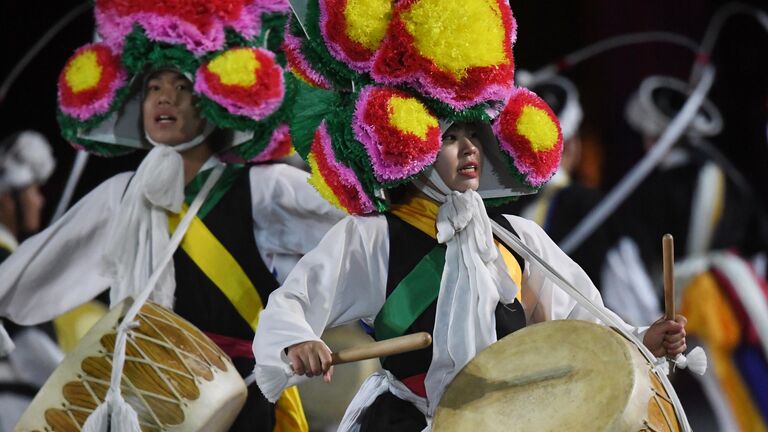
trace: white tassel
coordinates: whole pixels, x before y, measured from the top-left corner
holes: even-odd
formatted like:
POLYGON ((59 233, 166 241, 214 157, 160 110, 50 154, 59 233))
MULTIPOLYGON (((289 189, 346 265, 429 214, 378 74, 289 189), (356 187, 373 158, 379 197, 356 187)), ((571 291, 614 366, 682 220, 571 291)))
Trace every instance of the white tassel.
POLYGON ((116 399, 117 399, 112 408, 111 423, 110 432, 141 432, 137 414, 133 407, 125 401, 125 400, 122 396, 118 394, 116 399))
POLYGON ((689 352, 687 356, 680 354, 673 360, 676 367, 683 369, 689 369, 690 371, 699 375, 703 375, 706 371, 707 367, 707 355, 701 347, 695 347, 689 352))
POLYGON ((96 408, 87 419, 81 432, 141 432, 137 412, 125 400, 120 394, 110 389, 107 396, 106 400, 96 408))
POLYGON ((0 323, 0 357, 4 357, 10 354, 10 352, 14 350, 15 345, 1 322, 0 323))
POLYGON ((109 416, 109 405, 106 401, 101 404, 90 414, 82 428, 82 432, 108 432, 109 416))

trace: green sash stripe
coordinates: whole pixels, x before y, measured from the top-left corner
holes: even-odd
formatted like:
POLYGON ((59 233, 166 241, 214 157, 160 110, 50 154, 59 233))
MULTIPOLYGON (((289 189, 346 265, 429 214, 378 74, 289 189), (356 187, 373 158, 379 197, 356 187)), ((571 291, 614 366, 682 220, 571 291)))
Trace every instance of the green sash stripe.
POLYGON ((445 254, 446 250, 444 246, 437 246, 418 262, 414 268, 395 288, 386 300, 375 320, 374 327, 377 340, 383 340, 403 335, 406 331, 421 314, 437 299, 445 261, 445 254))
MULTIPOLYGON (((203 219, 211 209, 212 210, 224 195, 231 187, 242 171, 247 168, 245 165, 227 165, 224 170, 221 177, 211 190, 208 196, 198 212, 197 217, 203 219)), ((198 173, 185 188, 185 201, 189 206, 212 171, 212 168, 208 170, 198 173)))

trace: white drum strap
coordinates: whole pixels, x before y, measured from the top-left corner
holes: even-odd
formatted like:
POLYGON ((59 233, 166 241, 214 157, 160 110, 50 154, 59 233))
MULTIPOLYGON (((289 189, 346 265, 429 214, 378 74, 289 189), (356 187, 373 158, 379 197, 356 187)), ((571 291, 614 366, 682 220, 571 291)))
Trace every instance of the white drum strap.
POLYGON ((117 336, 112 361, 112 369, 110 385, 105 400, 88 418, 82 429, 83 432, 104 432, 108 430, 112 432, 141 432, 136 412, 124 399, 121 393, 121 383, 128 332, 138 325, 134 320, 154 289, 163 271, 170 261, 194 218, 213 187, 221 176, 224 170, 224 164, 219 164, 213 170, 192 203, 171 237, 168 247, 159 264, 148 279, 147 285, 144 289, 135 299, 117 329, 117 336))
POLYGON ((666 366, 666 359, 658 360, 636 336, 624 328, 625 324, 606 312, 605 307, 594 303, 545 261, 537 255, 515 235, 509 232, 496 222, 491 219, 493 233, 507 245, 519 254, 528 262, 536 266, 553 282, 580 305, 591 313, 602 322, 613 327, 626 338, 636 345, 640 351, 651 365, 654 372, 660 380, 672 400, 676 413, 685 432, 691 431, 681 403, 666 375, 663 371, 662 365, 666 366))

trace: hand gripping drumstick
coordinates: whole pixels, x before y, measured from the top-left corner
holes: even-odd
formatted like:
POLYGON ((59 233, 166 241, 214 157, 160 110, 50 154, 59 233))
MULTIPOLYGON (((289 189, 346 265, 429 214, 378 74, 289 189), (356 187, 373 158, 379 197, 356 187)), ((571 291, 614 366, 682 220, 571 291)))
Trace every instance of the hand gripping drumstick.
MULTIPOLYGON (((425 332, 420 332, 376 342, 369 343, 346 349, 331 354, 332 360, 332 365, 341 364, 394 355, 417 350, 430 346, 432 342, 432 338, 430 334, 425 332)), ((249 386, 255 382, 256 378, 254 373, 252 373, 244 379, 247 386, 249 386)))
POLYGON ((375 358, 389 356, 417 350, 430 346, 432 342, 431 334, 424 332, 421 332, 407 335, 361 345, 355 347, 344 349, 338 352, 331 354, 332 360, 332 365, 342 364, 375 358))
MULTIPOLYGON (((665 320, 670 320, 674 321, 675 317, 674 271, 674 243, 673 236, 669 233, 664 235, 662 239, 663 255, 663 260, 665 312, 665 320)), ((698 375, 703 375, 707 367, 707 360, 706 355, 701 347, 695 347, 689 353, 687 357, 681 353, 676 356, 675 359, 670 359, 676 367, 683 369, 687 368, 698 375)))

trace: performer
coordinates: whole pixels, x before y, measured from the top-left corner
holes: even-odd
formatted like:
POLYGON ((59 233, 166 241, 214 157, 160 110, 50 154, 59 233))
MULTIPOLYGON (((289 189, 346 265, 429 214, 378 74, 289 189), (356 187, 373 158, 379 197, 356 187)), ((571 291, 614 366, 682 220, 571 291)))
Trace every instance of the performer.
POLYGON ((17 247, 19 241, 38 231, 41 225, 41 213, 44 203, 40 188, 47 180, 56 166, 49 143, 44 136, 35 131, 27 130, 8 136, 0 145, 0 263, 17 247))
MULTIPOLYGON (((624 232, 638 244, 644 261, 653 277, 660 274, 661 253, 656 240, 665 232, 675 232, 677 259, 693 255, 701 255, 711 250, 734 248, 747 257, 768 251, 768 217, 747 181, 707 139, 718 134, 722 128, 722 117, 713 103, 707 100, 687 130, 683 139, 665 158, 660 165, 627 200, 617 217, 633 222, 622 224, 624 232)), ((633 129, 641 134, 647 150, 652 146, 688 97, 688 87, 684 82, 670 77, 653 76, 646 79, 627 104, 626 117, 633 129)))
MULTIPOLYGON (((768 249, 768 218, 749 183, 709 140, 720 133, 723 124, 720 112, 711 101, 706 100, 681 138, 618 211, 614 217, 621 222, 621 241, 609 253, 603 271, 602 285, 605 302, 629 322, 643 322, 658 313, 662 260, 658 243, 653 240, 665 232, 673 232, 680 247, 676 247, 676 279, 681 292, 678 303, 691 321, 688 330, 703 345, 712 361, 712 373, 695 379, 681 374, 676 382, 682 400, 698 402, 691 426, 717 424, 720 430, 765 430, 768 403, 760 406, 760 391, 754 390, 752 372, 757 371, 756 376, 768 369, 765 358, 754 357, 747 368, 739 361, 768 345, 768 338, 747 337, 767 313, 763 278, 746 263, 752 258, 765 254, 768 249), (714 332, 713 321, 719 324, 714 332)), ((642 136, 646 149, 652 147, 688 98, 690 90, 685 82, 671 77, 652 76, 645 79, 627 104, 625 115, 630 126, 642 136)))
MULTIPOLYGON (((40 229, 44 199, 39 189, 48 179, 56 166, 49 143, 43 135, 30 129, 10 135, 0 143, 0 262, 4 261, 18 245, 18 241, 27 237, 40 229)), ((48 328, 39 326, 23 327, 7 322, 9 332, 15 343, 15 349, 7 356, 0 352, 0 432, 11 431, 17 420, 36 392, 61 359, 61 352, 49 335, 48 328)))
MULTIPOLYGON (((432 332, 432 348, 383 359, 383 371, 369 378, 349 407, 339 430, 422 430, 435 412, 446 385, 476 354, 506 334, 527 323, 566 318, 596 320, 532 266, 494 243, 483 197, 498 198, 540 188, 556 171, 563 145, 556 117, 543 101, 527 90, 514 88, 512 48, 516 28, 508 4, 502 1, 400 2, 368 24, 383 31, 362 36, 355 27, 365 20, 351 8, 340 14, 331 13, 334 1, 310 1, 302 27, 295 21, 287 38, 289 64, 302 80, 321 89, 302 87, 291 124, 297 150, 310 161, 313 182, 323 195, 352 214, 331 229, 315 250, 304 256, 280 288, 271 295, 254 340, 257 383, 267 398, 274 401, 286 386, 300 380, 302 375, 331 377, 330 352, 319 337, 326 328, 361 319, 373 328, 377 340, 421 330, 432 332)), ((600 305, 600 295, 584 272, 551 241, 538 225, 519 217, 504 215, 496 218, 600 305)), ((674 321, 657 321, 644 334, 644 342, 657 355, 673 355, 685 349, 684 317, 674 321)))
MULTIPOLYGON (((286 165, 262 163, 288 155, 291 146, 284 120, 292 95, 273 53, 261 47, 271 43, 285 20, 288 3, 251 1, 231 5, 198 1, 189 2, 187 8, 176 8, 172 2, 115 2, 104 0, 95 4, 96 27, 103 41, 80 48, 66 64, 59 81, 60 123, 64 137, 95 154, 113 156, 137 148, 152 148, 135 173, 117 174, 92 191, 52 226, 28 240, 0 267, 0 315, 26 325, 48 320, 90 299, 109 287, 112 306, 142 291, 169 242, 169 234, 210 176, 220 175, 196 216, 199 229, 187 233, 151 298, 181 315, 207 334, 231 356, 237 369, 244 375, 253 369, 250 347, 260 308, 300 256, 315 246, 325 232, 342 214, 325 202, 306 182, 306 173, 286 165), (254 161, 256 165, 223 164, 235 160, 254 161)), ((252 386, 245 406, 231 430, 308 430, 297 391, 292 390, 273 406, 252 386)))
MULTIPOLYGON (((713 103, 707 100, 685 132, 684 136, 619 208, 612 217, 618 241, 607 254, 601 277, 601 286, 606 303, 629 322, 643 322, 657 313, 661 287, 662 259, 658 239, 667 231, 675 236, 677 261, 689 258, 699 259, 711 251, 733 249, 747 258, 768 251, 768 217, 745 179, 707 139, 719 134, 723 126, 721 114, 713 103)), ((675 78, 660 76, 651 76, 643 81, 626 106, 625 117, 634 130, 641 134, 646 149, 650 149, 661 135, 687 99, 690 90, 687 84, 675 78)))

